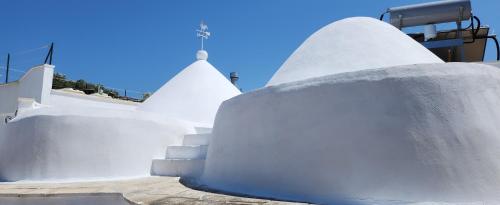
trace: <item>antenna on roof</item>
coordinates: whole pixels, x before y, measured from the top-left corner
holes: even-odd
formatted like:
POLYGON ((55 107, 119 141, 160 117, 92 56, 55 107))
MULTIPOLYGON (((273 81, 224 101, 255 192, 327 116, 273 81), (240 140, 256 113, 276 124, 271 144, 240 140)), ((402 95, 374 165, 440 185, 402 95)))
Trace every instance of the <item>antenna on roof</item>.
POLYGON ((208 32, 208 27, 202 20, 200 24, 200 29, 196 30, 197 32, 197 37, 201 38, 201 50, 204 50, 204 39, 208 39, 209 35, 210 37, 210 32, 208 32))

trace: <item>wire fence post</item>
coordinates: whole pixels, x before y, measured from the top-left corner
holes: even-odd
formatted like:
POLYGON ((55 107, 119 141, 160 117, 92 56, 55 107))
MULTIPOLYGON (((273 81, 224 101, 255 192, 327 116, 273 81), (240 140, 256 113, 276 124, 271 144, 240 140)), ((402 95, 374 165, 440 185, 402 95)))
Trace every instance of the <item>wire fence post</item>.
POLYGON ((8 53, 7 58, 6 71, 6 75, 5 82, 7 85, 9 77, 10 59, 10 53, 8 53))
POLYGON ((52 65, 53 48, 54 44, 53 41, 50 46, 49 50, 45 59, 44 64, 47 64, 48 61, 50 66, 51 65, 52 65))

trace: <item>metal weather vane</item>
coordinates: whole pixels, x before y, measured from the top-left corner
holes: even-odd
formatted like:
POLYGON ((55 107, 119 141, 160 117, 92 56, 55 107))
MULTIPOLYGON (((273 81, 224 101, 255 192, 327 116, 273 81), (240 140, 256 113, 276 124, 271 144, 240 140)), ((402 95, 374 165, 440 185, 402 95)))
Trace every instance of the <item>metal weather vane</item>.
POLYGON ((200 24, 200 29, 196 30, 197 32, 197 37, 201 38, 201 50, 205 49, 204 48, 204 39, 208 39, 209 35, 210 37, 210 32, 208 32, 208 27, 202 20, 200 24))

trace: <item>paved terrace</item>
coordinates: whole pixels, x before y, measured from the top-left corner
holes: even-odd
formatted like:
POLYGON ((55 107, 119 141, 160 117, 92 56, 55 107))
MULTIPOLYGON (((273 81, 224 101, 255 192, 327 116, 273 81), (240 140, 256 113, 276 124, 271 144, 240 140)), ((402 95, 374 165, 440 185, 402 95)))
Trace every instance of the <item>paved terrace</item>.
POLYGON ((19 197, 37 195, 48 196, 75 195, 82 194, 86 195, 91 194, 99 195, 111 193, 117 194, 122 194, 126 200, 133 204, 149 204, 153 205, 164 204, 245 204, 266 205, 270 204, 275 205, 283 205, 300 204, 298 203, 276 201, 265 199, 249 198, 195 190, 187 187, 180 183, 178 177, 160 177, 154 176, 149 177, 133 179, 109 181, 81 182, 42 183, 19 182, 13 183, 0 183, 0 197, 15 195, 19 197))

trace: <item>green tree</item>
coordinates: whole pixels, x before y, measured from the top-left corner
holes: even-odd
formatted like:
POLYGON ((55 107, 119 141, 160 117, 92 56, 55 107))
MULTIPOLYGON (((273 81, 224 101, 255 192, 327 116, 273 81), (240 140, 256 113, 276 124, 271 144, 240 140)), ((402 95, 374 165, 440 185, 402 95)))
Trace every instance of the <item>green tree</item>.
POLYGON ((81 90, 82 91, 86 89, 87 84, 84 80, 80 79, 81 80, 77 80, 75 84, 75 87, 74 88, 78 90, 81 90))

